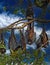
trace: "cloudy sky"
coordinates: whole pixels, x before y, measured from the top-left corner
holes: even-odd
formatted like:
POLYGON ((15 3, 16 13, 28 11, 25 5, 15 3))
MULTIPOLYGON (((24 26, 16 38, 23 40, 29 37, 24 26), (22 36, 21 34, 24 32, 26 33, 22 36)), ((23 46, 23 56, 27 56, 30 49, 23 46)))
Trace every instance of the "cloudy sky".
MULTIPOLYGON (((0 28, 6 27, 7 26, 13 23, 14 22, 19 20, 20 19, 26 17, 21 13, 20 9, 23 8, 25 8, 23 9, 27 8, 27 3, 28 5, 27 0, 23 0, 23 4, 21 5, 20 6, 19 0, 0 0, 0 28), (14 10, 16 9, 19 9, 18 13, 16 14, 14 14, 14 10)), ((35 17, 36 19, 39 15, 40 13, 41 15, 42 9, 38 7, 33 7, 34 18, 35 17)), ((50 3, 47 7, 47 8, 44 18, 48 20, 50 20, 50 3)), ((39 31, 43 29, 40 27, 44 26, 42 24, 39 26, 36 22, 35 25, 35 32, 37 32, 38 36, 41 32, 42 31, 39 31), (37 30, 38 28, 38 32, 37 30)), ((44 24, 46 31, 50 36, 50 23, 45 23, 47 24, 44 24)), ((31 0, 33 4, 34 1, 35 0, 31 0)))
MULTIPOLYGON (((20 10, 18 12, 15 16, 14 11, 16 9, 20 9, 21 7, 25 9, 27 6, 27 0, 23 0, 23 3, 20 7, 19 2, 19 0, 15 1, 17 0, 0 0, 0 28, 5 27, 14 22, 18 20, 19 20, 20 16, 22 19, 23 16, 20 10)), ((34 12, 34 16, 36 17, 40 16, 39 15, 42 11, 42 9, 37 7, 33 7, 34 12)), ((50 5, 48 5, 45 16, 43 17, 48 20, 50 19, 50 5), (48 11, 49 11, 49 12, 48 13, 48 11)), ((30 0, 33 2, 35 0, 30 0)), ((48 26, 49 28, 49 24, 50 24, 49 22, 48 26)))
MULTIPOLYGON (((17 14, 14 14, 14 10, 17 8, 18 9, 22 8, 21 7, 25 9, 27 6, 27 0, 24 0, 23 4, 20 6, 19 4, 19 0, 0 0, 0 28, 6 27, 7 26, 11 24, 16 21, 17 21, 22 18, 25 17, 21 12, 20 9, 17 14)), ((36 17, 37 18, 42 11, 42 9, 37 7, 33 7, 34 17, 36 17)), ((39 36, 42 30, 41 25, 39 26, 36 22, 35 24, 35 30, 37 37, 39 36), (38 31, 37 32, 37 30, 38 30, 38 31)), ((50 20, 50 3, 47 8, 46 13, 44 17, 45 19, 50 20)), ((48 24, 45 24, 45 28, 48 35, 49 37, 50 33, 50 23, 46 23, 48 24)), ((47 51, 47 55, 49 53, 50 55, 50 47, 48 47, 46 51, 47 51)), ((5 39, 8 44, 8 39, 6 37, 5 39)), ((33 2, 35 0, 30 0, 33 2)), ((19 33, 17 30, 17 35, 19 33)), ((9 51, 8 49, 7 54, 9 51)), ((31 47, 33 47, 32 44, 31 47)), ((50 65, 50 63, 47 64, 50 65)), ((25 27, 25 29, 26 29, 26 28, 25 27)), ((8 32, 8 34, 9 34, 9 33, 8 32)), ((28 46, 27 45, 27 47, 28 47, 28 46)), ((48 58, 49 58, 49 57, 48 56, 48 58)))
MULTIPOLYGON (((0 28, 3 28, 13 23, 14 22, 19 20, 20 19, 26 17, 21 13, 20 9, 22 8, 24 9, 27 8, 27 3, 28 5, 27 0, 23 0, 23 4, 21 5, 20 6, 19 0, 0 0, 0 28), (16 14, 14 14, 14 10, 16 9, 19 9, 18 13, 16 14)), ((39 15, 40 13, 41 15, 42 9, 38 7, 33 7, 34 18, 35 17, 36 19, 39 15)), ((39 35, 40 34, 42 30, 42 25, 43 27, 42 23, 40 26, 36 23, 35 24, 35 31, 38 37, 39 35), (37 32, 37 30, 38 30, 38 31, 37 32)), ((44 17, 45 19, 50 20, 50 3, 47 7, 47 9, 44 17)), ((50 35, 50 23, 46 23, 48 24, 44 24, 47 34, 50 35)), ((35 0, 31 0, 33 4, 34 1, 35 0)), ((17 31, 17 33, 18 33, 18 32, 17 31)))

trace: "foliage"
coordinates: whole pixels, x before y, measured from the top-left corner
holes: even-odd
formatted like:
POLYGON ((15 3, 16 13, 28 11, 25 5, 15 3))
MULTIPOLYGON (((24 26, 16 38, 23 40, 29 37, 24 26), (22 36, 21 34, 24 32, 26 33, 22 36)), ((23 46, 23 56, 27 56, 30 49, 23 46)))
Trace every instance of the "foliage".
POLYGON ((34 54, 35 60, 33 64, 34 65, 46 65, 46 63, 44 61, 45 53, 39 50, 35 50, 34 54))
POLYGON ((45 1, 41 0, 34 0, 35 5, 41 8, 47 7, 47 6, 49 2, 49 0, 43 0, 45 1))
POLYGON ((44 6, 43 5, 42 0, 35 0, 35 4, 40 7, 44 6))
POLYGON ((5 11, 8 9, 4 6, 3 9, 5 11))
MULTIPOLYGON (((26 57, 28 60, 32 57, 34 57, 35 61, 34 59, 31 63, 33 62, 33 65, 45 65, 44 58, 45 54, 44 56, 44 53, 39 50, 37 50, 33 51, 33 54, 27 53, 27 52, 20 49, 19 49, 15 51, 12 51, 11 49, 11 54, 9 55, 3 54, 1 55, 0 53, 0 65, 7 65, 5 64, 11 65, 12 61, 13 63, 13 65, 16 65, 14 64, 18 63, 18 65, 24 65, 25 63, 23 61, 26 57)), ((18 9, 15 9, 14 12, 14 14, 17 14, 19 10, 18 9)), ((5 48, 5 46, 1 44, 0 43, 0 48, 5 48)), ((41 1, 36 3, 39 4, 41 8, 42 4, 41 1)), ((23 12, 23 14, 26 12, 24 11, 26 10, 22 9, 19 11, 23 12)), ((24 3, 23 2, 23 0, 19 0, 20 4, 24 3)), ((6 10, 8 8, 4 7, 3 9, 6 10)), ((27 62, 26 65, 28 65, 27 62)), ((40 16, 39 15, 39 17, 40 17, 40 16)))
POLYGON ((30 58, 32 58, 33 56, 34 60, 31 61, 31 63, 30 63, 31 65, 42 65, 42 64, 45 65, 46 63, 44 62, 44 53, 43 52, 40 52, 40 56, 39 56, 39 51, 37 51, 37 50, 33 51, 33 54, 26 52, 26 56, 25 56, 25 51, 22 50, 20 49, 18 49, 17 51, 13 51, 10 55, 6 55, 6 54, 2 55, 0 54, 0 65, 6 65, 6 64, 11 65, 11 64, 13 65, 14 64, 15 65, 15 64, 18 64, 18 65, 24 65, 25 64, 28 65, 28 63, 22 61, 26 58, 28 59, 28 62, 30 58), (14 63, 12 64, 12 63, 14 63), (31 63, 32 63, 32 64, 31 63))
MULTIPOLYGON (((8 6, 8 3, 7 3, 7 6, 5 6, 3 8, 4 11, 7 11, 9 9, 11 12, 13 11, 13 14, 17 14, 20 9, 22 13, 25 12, 25 8, 22 7, 25 5, 23 3, 24 3, 24 0, 18 0, 18 2, 17 2, 17 0, 15 0, 15 4, 11 6, 8 6), (13 10, 11 11, 11 10, 13 10), (18 4, 17 3, 18 3, 18 4), (22 9, 22 10, 21 10, 22 9)), ((32 6, 34 6, 34 4, 39 7, 42 7, 43 8, 44 6, 43 5, 47 6, 49 2, 48 2, 48 0, 45 1, 45 2, 42 2, 42 0, 34 0, 34 4, 32 6), (47 4, 45 5, 45 3, 47 4), (47 1, 47 2, 46 2, 47 1)), ((31 0, 27 0, 27 2, 29 2, 29 3, 26 3, 29 4, 30 2, 33 2, 31 0), (30 2, 29 2, 30 1, 30 2)), ((27 6, 26 9, 27 9, 27 6)), ((44 7, 47 8, 47 7, 44 7)))
POLYGON ((3 41, 1 41, 0 44, 0 48, 2 48, 6 49, 6 48, 3 41))
POLYGON ((14 14, 17 14, 18 12, 18 10, 16 8, 14 11, 14 14))

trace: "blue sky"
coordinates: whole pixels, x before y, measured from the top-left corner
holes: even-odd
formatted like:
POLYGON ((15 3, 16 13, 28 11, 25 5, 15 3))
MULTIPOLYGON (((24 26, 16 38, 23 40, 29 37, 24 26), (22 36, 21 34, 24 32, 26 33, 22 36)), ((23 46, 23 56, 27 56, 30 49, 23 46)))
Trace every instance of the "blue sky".
MULTIPOLYGON (((0 28, 1 28, 5 27, 11 24, 16 21, 17 21, 22 18, 25 17, 19 10, 18 14, 14 15, 16 14, 13 14, 14 9, 17 8, 18 9, 19 8, 20 10, 21 7, 25 9, 27 6, 27 0, 24 0, 24 2, 20 7, 19 2, 19 0, 0 0, 0 28), (4 11, 5 7, 7 7, 6 12, 5 9, 4 11), (16 3, 17 6, 14 8, 14 7, 16 3)), ((42 11, 42 9, 37 7, 33 7, 34 17, 38 17, 38 16, 42 11)), ((35 31, 37 36, 39 36, 42 30, 41 26, 40 28, 39 25, 38 26, 36 22, 35 25, 35 31), (37 32, 37 30, 38 30, 38 31, 37 32)), ((47 8, 47 10, 44 18, 47 18, 45 19, 50 20, 50 3, 47 8), (49 9, 49 13, 48 11, 49 9)), ((47 29, 46 33, 47 32, 49 37, 50 33, 50 23, 46 23, 48 24, 45 24, 45 28, 47 29)), ((7 36, 5 39, 8 44, 8 41, 7 36)), ((49 50, 50 52, 50 47, 46 50, 48 51, 49 50)), ((18 34, 19 32, 17 29, 16 33, 18 34)), ((31 0, 32 2, 34 1, 32 0, 31 0)), ((26 28, 25 27, 25 29, 26 29, 26 28)), ((8 32, 8 34, 9 34, 9 33, 8 32)), ((50 65, 50 64, 49 63, 49 65, 50 65)))
MULTIPOLYGON (((0 0, 0 13, 5 12, 13 13, 14 9, 19 8, 17 9, 21 8, 25 8, 23 9, 27 8, 27 0, 23 0, 23 4, 21 5, 19 4, 19 0, 0 0), (6 6, 6 11, 4 11, 4 9, 6 6)), ((42 10, 41 8, 36 7, 32 8, 34 9, 34 12, 37 17, 38 15, 42 10)), ((50 19, 50 12, 48 12, 48 9, 50 11, 50 3, 47 8, 46 14, 45 18, 50 19)), ((35 0, 30 0, 33 2, 35 0)))
MULTIPOLYGON (((20 19, 21 18, 26 17, 21 13, 20 9, 16 15, 13 13, 15 9, 19 9, 22 8, 26 9, 27 7, 28 1, 27 0, 23 0, 23 4, 21 5, 19 4, 19 0, 0 0, 0 28, 5 27, 20 19)), ((36 18, 40 15, 41 15, 42 11, 42 9, 38 7, 34 6, 33 7, 33 11, 35 19, 36 18)), ((44 18, 48 20, 50 20, 50 3, 47 7, 47 8, 44 18), (48 12, 48 10, 49 10, 49 11, 48 12)), ((46 24, 45 25, 46 30, 50 30, 50 23, 48 23, 46 24)), ((34 1, 35 0, 31 0, 33 4, 34 1)), ((39 27, 39 25, 37 25, 35 26, 39 27)), ((40 26, 41 26, 41 25, 40 24, 40 26)))

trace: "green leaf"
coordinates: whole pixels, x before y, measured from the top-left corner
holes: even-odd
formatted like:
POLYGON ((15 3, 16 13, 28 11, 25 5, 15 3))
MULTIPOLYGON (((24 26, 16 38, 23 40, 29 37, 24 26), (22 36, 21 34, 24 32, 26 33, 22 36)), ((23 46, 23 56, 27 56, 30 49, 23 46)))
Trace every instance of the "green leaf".
POLYGON ((38 57, 39 53, 39 50, 35 50, 33 54, 34 54, 34 57, 38 57))
POLYGON ((6 49, 6 48, 3 42, 0 42, 0 48, 2 48, 6 49))
POLYGON ((4 5, 3 10, 6 11, 7 9, 6 5, 5 7, 4 5))
POLYGON ((23 9, 21 9, 21 11, 24 15, 25 14, 25 10, 23 9))
POLYGON ((15 9, 13 13, 16 14, 18 13, 18 9, 15 9))

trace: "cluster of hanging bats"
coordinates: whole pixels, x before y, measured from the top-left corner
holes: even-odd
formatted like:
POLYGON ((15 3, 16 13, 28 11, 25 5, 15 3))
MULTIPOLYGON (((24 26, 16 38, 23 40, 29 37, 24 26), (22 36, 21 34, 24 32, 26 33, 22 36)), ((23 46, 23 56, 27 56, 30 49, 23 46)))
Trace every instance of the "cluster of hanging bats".
MULTIPOLYGON (((17 44, 18 42, 16 42, 16 39, 14 34, 14 30, 13 31, 11 31, 11 35, 9 39, 9 48, 15 51, 15 50, 18 50, 19 48, 22 48, 23 50, 26 50, 26 44, 32 45, 31 44, 33 44, 35 42, 36 45, 37 45, 37 49, 40 48, 41 46, 46 48, 49 43, 48 41, 48 36, 47 36, 47 33, 45 32, 45 29, 42 30, 42 33, 39 35, 39 39, 37 41, 36 38, 34 37, 34 33, 35 33, 33 28, 30 27, 30 25, 28 25, 30 27, 29 29, 27 28, 27 30, 26 30, 25 35, 23 33, 22 30, 20 30, 20 43, 21 43, 21 46, 19 45, 18 47, 17 44), (27 39, 27 44, 25 38, 27 39)), ((2 49, 3 50, 2 53, 5 51, 5 49, 2 49)), ((2 41, 3 41, 3 38, 2 38, 2 41)), ((1 51, 1 49, 0 50, 1 51)), ((3 36, 2 36, 3 37, 3 36)))
MULTIPOLYGON (((42 33, 40 34, 39 39, 37 41, 35 40, 33 41, 34 33, 36 33, 34 32, 34 24, 33 24, 34 22, 33 22, 28 25, 25 36, 26 36, 27 42, 28 42, 28 44, 30 44, 31 45, 34 41, 37 46, 37 48, 38 48, 42 46, 42 47, 45 47, 46 48, 49 43, 48 41, 48 36, 47 36, 47 33, 46 33, 44 28, 42 29, 42 33), (32 24, 33 24, 33 25, 32 24)), ((26 49, 26 41, 23 32, 20 30, 20 35, 21 35, 21 43, 22 43, 22 49, 24 49, 25 50, 26 49)), ((27 11, 26 11, 26 17, 31 17, 32 18, 33 17, 33 10, 32 10, 32 5, 29 3, 29 5, 27 11)), ((16 49, 15 46, 17 45, 15 43, 13 44, 10 43, 10 41, 12 42, 13 40, 11 38, 13 38, 13 37, 10 37, 10 39, 9 39, 9 47, 11 47, 13 50, 15 50, 21 47, 21 46, 18 46, 16 49), (12 46, 13 45, 13 46, 12 46)), ((44 1, 47 2, 45 4, 48 3, 48 0, 43 0, 42 2, 44 2, 44 1)), ((30 19, 28 19, 28 23, 30 21, 30 19)), ((14 33, 11 34, 14 35, 14 33)), ((16 42, 16 40, 15 41, 16 42)), ((15 37, 14 37, 15 38, 15 37)))

